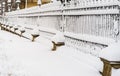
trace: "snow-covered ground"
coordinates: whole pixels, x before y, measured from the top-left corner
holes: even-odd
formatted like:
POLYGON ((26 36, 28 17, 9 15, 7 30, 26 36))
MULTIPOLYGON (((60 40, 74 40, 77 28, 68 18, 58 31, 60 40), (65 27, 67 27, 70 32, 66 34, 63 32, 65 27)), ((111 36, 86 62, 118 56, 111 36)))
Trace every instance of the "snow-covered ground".
MULTIPOLYGON (((41 37, 38 39, 42 39, 38 42, 31 42, 31 41, 20 37, 4 31, 0 31, 0 76, 7 76, 11 74, 13 74, 10 76, 101 76, 99 72, 100 71, 102 71, 102 67, 103 65, 99 58, 93 56, 89 54, 85 54, 72 48, 64 46, 58 48, 57 51, 51 51, 52 45, 51 41, 41 37)), ((120 69, 119 71, 115 71, 117 74, 112 76, 119 76, 120 74, 119 75, 120 69)))

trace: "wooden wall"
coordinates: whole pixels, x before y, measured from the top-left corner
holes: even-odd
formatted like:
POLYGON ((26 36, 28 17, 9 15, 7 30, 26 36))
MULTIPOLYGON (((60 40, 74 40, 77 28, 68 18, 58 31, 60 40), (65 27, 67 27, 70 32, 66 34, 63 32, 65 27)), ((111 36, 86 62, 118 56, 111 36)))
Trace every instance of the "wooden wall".
MULTIPOLYGON (((28 1, 27 6, 27 8, 34 7, 32 6, 37 6, 37 0, 28 0, 27 3, 28 1)), ((20 8, 23 9, 25 8, 25 0, 21 0, 20 8)), ((45 4, 50 2, 52 0, 42 0, 42 4, 45 4)))

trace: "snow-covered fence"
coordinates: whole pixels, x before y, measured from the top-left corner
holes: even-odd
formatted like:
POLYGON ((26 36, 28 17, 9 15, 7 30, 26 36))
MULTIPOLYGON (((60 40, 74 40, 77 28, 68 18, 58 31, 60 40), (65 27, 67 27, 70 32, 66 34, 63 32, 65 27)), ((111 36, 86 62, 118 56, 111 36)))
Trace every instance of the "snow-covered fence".
POLYGON ((16 11, 7 13, 5 17, 5 20, 13 23, 19 25, 24 26, 27 30, 32 29, 35 27, 39 28, 40 34, 42 36, 46 36, 47 38, 52 36, 58 31, 63 31, 65 34, 65 39, 66 37, 65 43, 67 46, 74 47, 80 50, 84 49, 87 50, 83 52, 91 53, 95 55, 98 55, 99 51, 103 48, 114 42, 114 40, 119 40, 119 22, 120 24, 119 17, 119 4, 120 4, 119 0, 73 0, 69 2, 65 2, 65 6, 63 6, 58 2, 54 3, 54 2, 49 4, 43 5, 40 7, 34 7, 26 9, 16 11))

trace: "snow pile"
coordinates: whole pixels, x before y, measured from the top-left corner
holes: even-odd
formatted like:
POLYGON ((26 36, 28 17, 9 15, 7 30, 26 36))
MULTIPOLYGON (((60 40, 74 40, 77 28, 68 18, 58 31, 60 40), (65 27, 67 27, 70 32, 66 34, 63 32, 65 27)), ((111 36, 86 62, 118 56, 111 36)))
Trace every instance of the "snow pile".
POLYGON ((58 31, 55 36, 53 36, 51 40, 55 42, 55 43, 64 42, 65 40, 63 32, 60 32, 58 31))
POLYGON ((108 48, 103 49, 100 53, 100 57, 103 58, 104 58, 110 61, 120 61, 120 42, 119 42, 112 44, 107 47, 108 48))
POLYGON ((39 35, 39 30, 37 29, 33 29, 31 33, 31 34, 35 35, 39 35))
POLYGON ((25 31, 25 28, 24 27, 20 27, 19 30, 21 31, 25 31))

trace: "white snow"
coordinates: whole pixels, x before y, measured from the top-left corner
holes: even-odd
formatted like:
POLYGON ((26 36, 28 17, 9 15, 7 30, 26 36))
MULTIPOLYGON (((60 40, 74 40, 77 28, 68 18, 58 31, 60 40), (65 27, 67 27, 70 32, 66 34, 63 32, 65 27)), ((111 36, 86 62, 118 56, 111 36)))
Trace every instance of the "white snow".
POLYGON ((21 31, 25 31, 25 28, 24 27, 20 27, 19 30, 21 31))
POLYGON ((108 48, 103 49, 100 53, 100 57, 104 58, 110 61, 120 61, 120 42, 118 42, 113 44, 112 44, 107 47, 108 48))
POLYGON ((36 28, 32 30, 31 34, 35 35, 39 35, 39 30, 36 28))
POLYGON ((120 74, 120 69, 114 69, 113 67, 112 71, 112 75, 110 76, 119 76, 120 74))
POLYGON ((57 51, 51 51, 52 45, 51 41, 45 39, 41 37, 39 38, 41 39, 40 42, 32 42, 29 40, 27 40, 16 35, 14 35, 4 31, 0 31, 0 68, 1 76, 6 76, 7 74, 11 74, 14 76, 52 76, 101 76, 99 72, 100 71, 102 70, 102 63, 99 58, 92 56, 89 54, 85 54, 81 52, 74 49, 75 48, 70 48, 65 46, 61 47, 58 48, 57 51))
MULTIPOLYGON (((4 31, 0 31, 0 76, 8 76, 8 74, 12 74, 12 76, 101 76, 99 72, 100 71, 104 70, 102 69, 103 65, 99 58, 92 56, 89 54, 85 54, 73 48, 71 48, 64 46, 57 48, 57 51, 53 52, 52 50, 51 52, 52 45, 51 41, 43 38, 41 37, 37 38, 39 39, 39 42, 32 42, 30 41, 15 35, 13 35, 4 31)), ((101 44, 109 45, 109 46, 101 51, 100 56, 101 57, 111 61, 120 61, 120 50, 119 52, 120 46, 120 42, 113 44, 115 42, 113 39, 100 37, 92 36, 85 34, 75 34, 67 32, 63 35, 62 33, 58 33, 51 39, 53 40, 57 43, 58 42, 64 42, 64 35, 67 36, 83 40, 97 43, 101 44)), ((10 16, 30 16, 34 13, 35 14, 31 16, 46 15, 51 15, 56 14, 54 15, 59 15, 63 14, 59 12, 56 13, 58 14, 54 13, 53 12, 56 11, 63 9, 66 10, 70 9, 74 9, 90 7, 106 6, 111 5, 119 5, 119 3, 118 1, 114 2, 111 2, 115 0, 112 0, 109 2, 102 0, 101 3, 88 2, 90 3, 86 5, 80 5, 76 7, 72 7, 68 8, 69 7, 62 8, 60 3, 52 3, 43 5, 39 8, 38 6, 26 9, 16 11, 7 13, 6 15, 9 17, 10 16), (48 11, 54 11, 51 13, 47 13, 45 12, 50 12, 48 11), (38 14, 38 12, 40 13, 42 14, 38 14)), ((65 15, 71 15, 100 14, 102 13, 107 14, 114 13, 118 14, 120 10, 116 9, 106 9, 104 10, 90 11, 90 10, 86 12, 86 11, 79 12, 75 11, 67 13, 63 13, 65 15)), ((120 69, 112 69, 112 76, 120 76, 120 69)), ((30 38, 31 38, 31 34, 38 34, 39 34, 39 30, 34 29, 30 34, 26 33, 22 35, 24 35, 30 38)), ((56 33, 56 30, 51 30, 40 28, 40 29, 51 32, 56 33)), ((85 1, 80 2, 83 4, 84 2, 85 1)), ((16 32, 21 32, 17 30, 16 32)), ((31 27, 32 27, 32 25, 28 26, 31 27)))
POLYGON ((55 43, 64 42, 65 41, 64 34, 63 32, 57 32, 56 35, 53 36, 51 40, 55 42, 55 43))
MULTIPOLYGON (((120 42, 119 42, 112 44, 108 46, 108 47, 103 49, 100 53, 99 55, 100 57, 105 59, 109 61, 120 61, 120 42)), ((112 75, 110 76, 120 76, 120 69, 116 69, 112 68, 112 75)))

